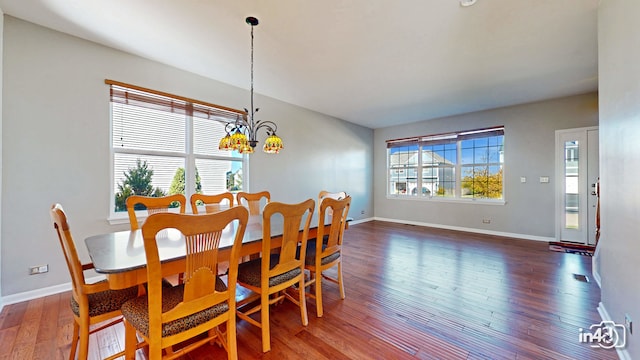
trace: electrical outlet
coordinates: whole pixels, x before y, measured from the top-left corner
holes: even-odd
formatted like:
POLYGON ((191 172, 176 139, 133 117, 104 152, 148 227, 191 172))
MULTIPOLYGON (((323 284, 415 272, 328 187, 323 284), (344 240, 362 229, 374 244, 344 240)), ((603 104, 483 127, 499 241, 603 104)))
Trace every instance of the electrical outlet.
POLYGON ((633 331, 632 322, 631 318, 629 314, 625 314, 625 326, 629 332, 629 334, 633 334, 633 331))
POLYGON ((363 210, 361 210, 361 215, 364 215, 365 213, 365 211, 363 210))
POLYGON ((491 222, 491 220, 489 219, 484 219, 481 221, 485 224, 490 224, 491 222))
POLYGON ((46 265, 34 266, 29 268, 29 274, 31 275, 40 274, 48 272, 48 264, 44 264, 46 265))

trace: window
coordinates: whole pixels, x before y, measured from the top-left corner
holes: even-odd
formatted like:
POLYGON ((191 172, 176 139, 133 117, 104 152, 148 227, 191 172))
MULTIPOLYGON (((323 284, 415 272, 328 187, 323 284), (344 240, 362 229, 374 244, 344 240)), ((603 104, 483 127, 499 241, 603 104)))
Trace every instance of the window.
POLYGON ((474 130, 462 132, 433 135, 387 141, 388 155, 388 181, 387 194, 391 196, 413 198, 477 199, 490 200, 503 200, 504 143, 504 127, 474 130))
POLYGON ((194 193, 216 193, 243 190, 244 157, 240 153, 218 150, 218 142, 225 134, 225 124, 233 121, 244 112, 107 80, 107 84, 111 85, 111 146, 113 151, 112 172, 113 176, 111 216, 117 218, 126 215, 125 199, 130 195, 161 196, 181 193, 188 197, 194 193))

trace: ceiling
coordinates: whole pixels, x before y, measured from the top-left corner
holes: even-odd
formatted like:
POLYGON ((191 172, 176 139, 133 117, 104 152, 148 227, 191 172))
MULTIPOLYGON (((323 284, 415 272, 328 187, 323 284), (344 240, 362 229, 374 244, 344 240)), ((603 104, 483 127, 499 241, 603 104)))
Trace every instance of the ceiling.
POLYGON ((479 0, 472 6, 462 6, 458 0, 328 0, 320 1, 286 0, 269 1, 249 0, 0 0, 0 8, 6 14, 246 89, 250 87, 250 26, 245 23, 246 16, 256 16, 261 22, 255 29, 255 92, 371 128, 377 128, 589 92, 597 90, 597 0, 479 0))

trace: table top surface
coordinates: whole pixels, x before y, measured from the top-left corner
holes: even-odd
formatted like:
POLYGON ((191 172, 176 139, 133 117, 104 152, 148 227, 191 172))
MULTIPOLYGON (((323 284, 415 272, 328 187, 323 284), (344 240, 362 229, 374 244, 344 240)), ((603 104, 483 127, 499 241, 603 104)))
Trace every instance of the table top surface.
MULTIPOLYGON (((146 267, 146 258, 141 230, 131 231, 127 230, 86 237, 85 243, 96 272, 106 274, 120 273, 146 267)), ((184 258, 186 253, 184 241, 180 232, 175 229, 166 229, 158 233, 157 240, 159 254, 161 261, 167 261, 184 258)), ((262 216, 250 216, 243 239, 243 245, 255 242, 261 242, 263 237, 262 216)), ((235 221, 228 225, 223 232, 219 250, 230 250, 235 238, 237 225, 235 221)), ((271 237, 282 236, 282 219, 275 215, 271 221, 271 237)), ((310 228, 317 228, 318 224, 315 215, 311 221, 310 228)))

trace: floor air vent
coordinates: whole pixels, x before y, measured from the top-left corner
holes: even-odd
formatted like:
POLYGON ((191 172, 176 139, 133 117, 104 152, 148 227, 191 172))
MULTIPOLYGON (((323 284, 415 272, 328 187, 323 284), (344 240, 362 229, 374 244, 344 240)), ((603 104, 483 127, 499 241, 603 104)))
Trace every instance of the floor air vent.
POLYGON ((573 274, 574 279, 575 279, 579 281, 588 283, 589 282, 589 278, 585 275, 579 274, 573 274))

